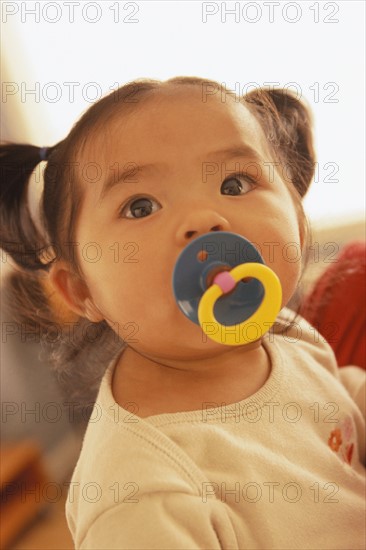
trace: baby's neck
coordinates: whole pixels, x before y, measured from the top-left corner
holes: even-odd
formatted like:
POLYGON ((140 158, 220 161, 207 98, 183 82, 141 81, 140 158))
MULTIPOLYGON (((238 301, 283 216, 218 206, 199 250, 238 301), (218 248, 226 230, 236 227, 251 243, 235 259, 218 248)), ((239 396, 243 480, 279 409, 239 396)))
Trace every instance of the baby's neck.
POLYGON ((122 354, 115 368, 112 383, 112 390, 115 401, 121 406, 131 411, 131 403, 134 403, 134 413, 141 418, 157 414, 196 410, 203 410, 209 402, 214 406, 228 405, 250 397, 262 387, 268 378, 271 368, 270 360, 262 344, 258 342, 252 349, 236 348, 215 357, 189 361, 169 360, 157 361, 142 355, 128 346, 122 354))

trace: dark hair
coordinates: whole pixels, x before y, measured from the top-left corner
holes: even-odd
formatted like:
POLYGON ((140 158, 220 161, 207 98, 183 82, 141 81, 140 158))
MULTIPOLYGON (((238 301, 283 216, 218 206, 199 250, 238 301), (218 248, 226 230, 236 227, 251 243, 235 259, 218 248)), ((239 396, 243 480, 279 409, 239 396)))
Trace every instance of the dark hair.
MULTIPOLYGON (((165 81, 139 79, 120 87, 90 107, 73 127, 66 138, 46 150, 47 165, 44 171, 44 188, 40 212, 45 234, 40 234, 31 217, 26 198, 28 180, 46 151, 32 145, 3 143, 0 148, 1 188, 0 210, 1 228, 1 248, 11 256, 13 269, 5 281, 6 306, 14 319, 23 325, 36 326, 41 336, 41 343, 71 398, 89 400, 94 399, 102 376, 108 363, 121 352, 125 345, 105 320, 95 324, 71 312, 62 299, 52 290, 48 282, 49 263, 42 262, 42 252, 52 245, 58 257, 68 262, 74 273, 83 277, 77 260, 67 244, 75 242, 74 232, 83 196, 83 187, 78 184, 78 173, 73 173, 74 162, 82 152, 91 135, 102 132, 107 123, 119 113, 127 114, 140 109, 144 98, 165 87, 188 85, 209 86, 219 92, 229 92, 216 82, 197 77, 178 77, 165 81), (95 328, 98 337, 91 339, 89 328, 95 328), (73 329, 71 338, 70 321, 73 329), (89 389, 88 395, 82 391, 89 389)), ((259 121, 275 159, 290 166, 291 181, 288 186, 299 214, 300 223, 305 227, 307 221, 300 203, 312 180, 314 169, 314 157, 311 128, 312 123, 309 111, 290 91, 281 89, 273 91, 260 89, 239 98, 259 121)))

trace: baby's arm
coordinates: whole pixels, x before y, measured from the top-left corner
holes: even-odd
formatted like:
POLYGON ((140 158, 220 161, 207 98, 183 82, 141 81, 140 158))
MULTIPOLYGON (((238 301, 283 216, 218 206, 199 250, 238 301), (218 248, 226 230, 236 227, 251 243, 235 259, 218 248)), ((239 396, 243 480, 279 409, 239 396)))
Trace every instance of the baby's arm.
POLYGON ((123 503, 119 504, 100 515, 88 530, 86 535, 76 548, 82 550, 107 550, 111 549, 126 550, 147 548, 160 550, 169 549, 213 549, 229 548, 234 549, 238 548, 235 535, 228 517, 226 519, 222 504, 216 500, 203 501, 202 497, 185 493, 169 492, 162 491, 142 494, 136 503, 123 503), (220 541, 216 529, 219 521, 220 541))

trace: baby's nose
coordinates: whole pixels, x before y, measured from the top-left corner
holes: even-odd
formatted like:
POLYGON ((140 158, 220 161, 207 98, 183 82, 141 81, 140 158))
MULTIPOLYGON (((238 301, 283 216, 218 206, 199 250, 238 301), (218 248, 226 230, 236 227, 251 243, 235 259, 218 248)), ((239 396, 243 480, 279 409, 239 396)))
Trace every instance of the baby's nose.
POLYGON ((203 234, 213 231, 230 231, 230 224, 224 217, 213 211, 201 211, 193 213, 187 215, 183 221, 177 231, 177 240, 179 244, 184 246, 193 239, 203 234))

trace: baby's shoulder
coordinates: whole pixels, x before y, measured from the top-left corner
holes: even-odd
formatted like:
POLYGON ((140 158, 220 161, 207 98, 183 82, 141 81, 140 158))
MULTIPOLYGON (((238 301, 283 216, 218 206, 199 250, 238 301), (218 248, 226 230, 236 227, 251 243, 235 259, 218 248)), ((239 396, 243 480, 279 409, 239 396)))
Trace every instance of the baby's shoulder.
POLYGON ((297 360, 302 359, 306 361, 316 362, 325 368, 334 375, 338 377, 338 367, 334 351, 324 336, 320 334, 318 330, 307 321, 299 314, 285 306, 280 312, 268 336, 269 341, 274 340, 285 352, 287 357, 292 357, 297 360))
POLYGON ((124 409, 111 399, 110 378, 107 374, 103 381, 89 422, 84 437, 81 451, 78 462, 74 471, 74 478, 79 481, 91 478, 95 479, 102 487, 111 481, 111 472, 116 479, 133 479, 148 492, 158 491, 161 486, 174 487, 178 481, 180 490, 198 492, 202 479, 202 473, 185 452, 160 430, 132 412, 134 408, 132 402, 130 410, 124 409))

